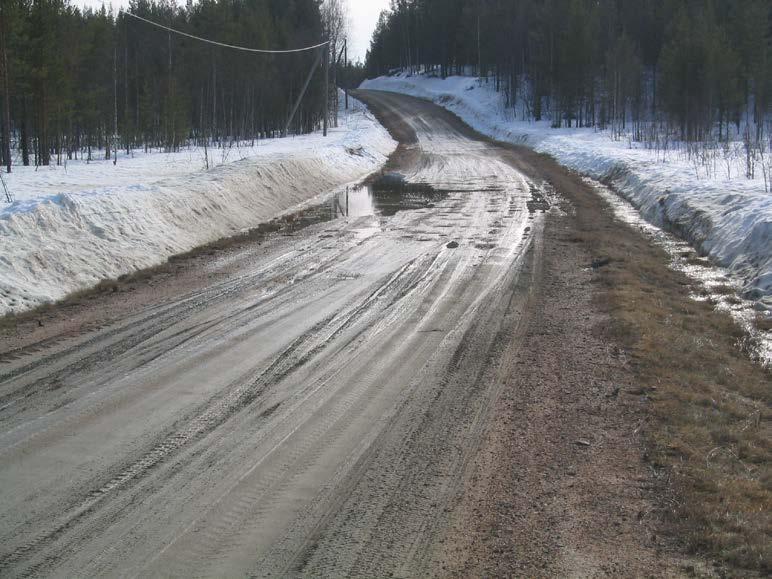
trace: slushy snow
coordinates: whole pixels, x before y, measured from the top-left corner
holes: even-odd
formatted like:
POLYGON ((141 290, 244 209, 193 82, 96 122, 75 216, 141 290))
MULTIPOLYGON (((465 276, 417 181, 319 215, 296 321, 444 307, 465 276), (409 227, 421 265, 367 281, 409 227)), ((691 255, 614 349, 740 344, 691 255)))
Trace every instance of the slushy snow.
POLYGON ((731 180, 719 170, 708 176, 684 156, 673 152, 666 157, 629 141, 613 140, 610 133, 588 129, 551 129, 548 121, 530 122, 515 120, 513 110, 505 108, 500 94, 495 92, 493 86, 469 77, 438 78, 433 76, 400 74, 366 81, 361 88, 397 92, 431 100, 454 113, 478 131, 501 141, 524 144, 552 156, 563 165, 608 184, 633 204, 647 221, 676 233, 716 263, 726 268, 742 281, 745 295, 772 309, 772 194, 766 193, 763 179, 748 180, 738 172, 730 171, 731 180))
POLYGON ((164 262, 168 257, 221 238, 242 232, 343 185, 360 180, 380 168, 397 145, 360 102, 355 100, 351 111, 340 110, 339 128, 330 129, 327 139, 320 134, 258 142, 254 147, 209 148, 210 170, 205 170, 204 149, 194 148, 175 153, 122 154, 115 166, 108 160, 70 162, 64 167, 14 167, 13 173, 3 176, 16 202, 0 205, 0 313, 18 312, 121 275, 164 262))

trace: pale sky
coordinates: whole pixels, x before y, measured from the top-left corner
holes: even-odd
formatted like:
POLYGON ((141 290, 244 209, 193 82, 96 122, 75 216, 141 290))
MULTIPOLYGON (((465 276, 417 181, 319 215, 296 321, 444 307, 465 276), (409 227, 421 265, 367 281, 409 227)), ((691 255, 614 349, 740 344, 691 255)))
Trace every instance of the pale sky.
MULTIPOLYGON (((349 58, 354 61, 359 60, 364 61, 365 55, 370 43, 370 39, 381 11, 389 6, 389 0, 346 0, 348 7, 351 34, 349 52, 349 58)), ((116 10, 129 5, 129 0, 72 0, 71 4, 83 7, 100 8, 103 3, 107 6, 112 5, 116 10)), ((177 0, 177 4, 184 5, 186 0, 177 0)))

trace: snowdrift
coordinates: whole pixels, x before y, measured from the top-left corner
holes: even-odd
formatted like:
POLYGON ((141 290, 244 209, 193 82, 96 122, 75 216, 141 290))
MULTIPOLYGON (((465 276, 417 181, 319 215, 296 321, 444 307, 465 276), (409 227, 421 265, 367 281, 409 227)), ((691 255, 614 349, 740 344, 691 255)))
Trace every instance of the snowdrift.
POLYGON ((168 257, 255 226, 321 194, 360 179, 380 168, 397 145, 359 102, 354 113, 341 113, 340 128, 331 130, 328 139, 317 134, 262 143, 240 155, 244 157, 207 171, 202 170, 203 154, 185 161, 170 155, 165 172, 156 165, 164 162, 164 153, 119 159, 118 168, 108 161, 101 164, 70 163, 66 171, 60 168, 13 173, 8 182, 18 201, 0 208, 0 237, 3 249, 0 258, 0 313, 21 311, 117 276, 164 262, 168 257))
POLYGON ((532 122, 516 121, 511 110, 505 110, 500 95, 493 90, 493 86, 468 77, 437 78, 424 75, 409 76, 405 74, 365 81, 361 88, 397 92, 431 100, 453 112, 478 131, 499 140, 528 145, 538 151, 549 154, 568 167, 607 183, 632 203, 649 222, 674 232, 743 281, 745 296, 759 301, 760 308, 772 309, 772 195, 765 193, 763 179, 748 180, 739 174, 731 179, 708 178, 686 159, 674 154, 664 160, 654 152, 627 141, 614 141, 609 133, 585 129, 551 129, 548 122, 532 122))

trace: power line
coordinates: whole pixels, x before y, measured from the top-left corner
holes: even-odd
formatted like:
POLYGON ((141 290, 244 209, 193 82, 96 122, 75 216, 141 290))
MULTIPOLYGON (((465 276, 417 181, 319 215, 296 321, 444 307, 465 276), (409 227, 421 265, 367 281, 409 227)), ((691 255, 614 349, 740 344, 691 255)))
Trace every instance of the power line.
POLYGON ((126 15, 157 27, 179 35, 217 46, 253 53, 270 54, 284 54, 305 52, 314 50, 330 44, 329 40, 316 45, 296 49, 282 50, 274 50, 256 49, 223 43, 200 37, 168 27, 137 15, 130 12, 122 12, 126 15))

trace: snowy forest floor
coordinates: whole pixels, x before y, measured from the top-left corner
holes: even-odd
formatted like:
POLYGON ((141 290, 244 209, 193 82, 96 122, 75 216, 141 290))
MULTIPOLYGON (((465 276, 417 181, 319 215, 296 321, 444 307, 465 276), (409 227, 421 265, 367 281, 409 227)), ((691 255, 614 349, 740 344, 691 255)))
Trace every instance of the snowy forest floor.
POLYGON ((189 147, 173 153, 134 151, 128 155, 120 150, 117 164, 104 158, 104 152, 93 151, 91 163, 81 159, 51 166, 31 167, 15 166, 11 175, 2 175, 14 201, 0 204, 0 237, 3 247, 0 257, 0 313, 22 312, 104 281, 163 263, 167 258, 224 237, 239 234, 345 184, 357 181, 380 167, 396 145, 360 102, 353 101, 352 110, 345 111, 342 98, 338 128, 331 128, 327 139, 320 132, 299 137, 227 144, 221 147, 189 147))

